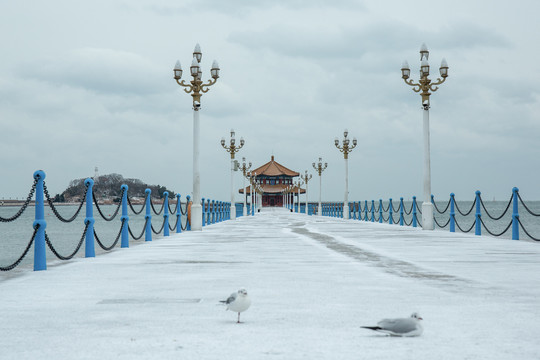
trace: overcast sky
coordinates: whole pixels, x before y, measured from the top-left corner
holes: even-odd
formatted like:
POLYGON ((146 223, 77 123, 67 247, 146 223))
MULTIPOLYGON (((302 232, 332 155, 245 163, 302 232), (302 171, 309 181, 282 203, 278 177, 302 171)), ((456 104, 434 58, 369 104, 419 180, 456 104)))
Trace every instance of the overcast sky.
MULTIPOLYGON (((200 43, 203 54, 203 78, 207 80, 213 59, 221 66, 221 79, 202 97, 201 124, 201 189, 203 198, 229 200, 230 157, 219 144, 232 128, 247 142, 237 156, 244 156, 257 167, 270 160, 272 153, 280 164, 302 173, 307 170, 315 176, 310 183, 311 200, 318 198, 318 178, 310 165, 320 157, 329 164, 323 175, 323 200, 343 200, 344 185, 344 156, 334 147, 334 137, 342 137, 344 128, 360 142, 349 159, 349 200, 422 197, 423 162, 421 97, 401 80, 401 63, 408 59, 413 79, 418 80, 419 48, 424 41, 429 48, 432 77, 436 79, 443 56, 450 66, 448 79, 431 98, 430 122, 431 130, 432 191, 437 199, 446 200, 452 191, 461 200, 473 200, 475 190, 481 190, 485 199, 508 200, 515 185, 524 199, 540 199, 540 116, 539 23, 540 3, 536 1, 404 1, 302 0, 92 1, 1 1, 0 9, 1 66, 0 71, 0 198, 27 197, 35 169, 46 171, 46 183, 51 194, 63 191, 73 179, 93 176, 96 165, 101 175, 113 173, 165 186, 186 196, 192 191, 192 99, 172 79, 175 60, 180 60, 187 73, 195 44, 200 43)), ((236 188, 241 187, 241 175, 235 174, 236 188)))

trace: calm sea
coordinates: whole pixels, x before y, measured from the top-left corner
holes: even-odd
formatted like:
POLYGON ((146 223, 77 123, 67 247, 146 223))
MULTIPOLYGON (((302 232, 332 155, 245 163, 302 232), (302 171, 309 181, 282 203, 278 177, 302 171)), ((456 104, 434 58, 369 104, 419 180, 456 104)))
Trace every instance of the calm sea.
MULTIPOLYGON (((30 240, 33 233, 32 225, 35 217, 35 210, 34 206, 29 206, 20 218, 10 223, 0 223, 0 266, 8 266, 18 259, 23 252, 30 240)), ((45 209, 46 231, 50 240, 55 248, 61 255, 66 256, 73 252, 80 240, 84 229, 85 210, 84 206, 76 220, 70 223, 64 223, 59 221, 47 205, 45 209)), ((106 246, 110 246, 114 241, 120 229, 120 212, 113 221, 108 222, 102 219, 94 206, 95 230, 101 242, 106 246)), ((533 237, 540 238, 540 217, 531 216, 520 203, 519 209, 520 219, 526 229, 533 237)), ((482 219, 491 232, 498 233, 505 229, 511 220, 512 208, 498 221, 491 220, 482 208, 482 219)), ((7 272, 0 272, 0 280, 13 276, 22 271, 32 270, 33 264, 33 245, 25 258, 15 269, 7 272)), ((129 224, 134 236, 140 236, 144 225, 144 213, 136 215, 129 209, 129 224)), ((495 201, 485 202, 487 210, 491 215, 496 217, 500 216, 509 202, 495 201)), ((456 219, 462 229, 466 230, 470 228, 474 221, 475 208, 467 217, 462 216, 456 211, 456 219)), ((58 210, 63 217, 71 217, 75 212, 78 206, 57 206, 58 210)), ((0 206, 0 215, 4 218, 12 216, 18 211, 19 207, 0 206)), ((163 222, 163 213, 159 215, 152 214, 152 223, 155 230, 160 229, 163 222)), ((47 265, 52 266, 61 262, 50 251, 47 246, 47 265)), ((116 209, 117 205, 101 205, 102 212, 107 216, 112 215, 116 209)), ((527 207, 535 213, 540 213, 540 201, 526 202, 527 207)), ((472 201, 457 202, 461 212, 468 212, 472 205, 472 201)), ((449 215, 449 210, 442 216, 435 211, 437 221, 442 225, 447 223, 449 215)), ((524 233, 520 228, 520 240, 525 241, 532 241, 524 233)), ((437 206, 441 211, 446 208, 447 202, 437 202, 437 206)), ((84 242, 81 248, 75 257, 84 257, 84 242)), ((130 246, 144 242, 144 237, 136 242, 130 238, 130 246)), ((96 256, 104 252, 99 246, 95 244, 96 256)), ((511 239, 511 228, 501 237, 511 239)), ((176 215, 170 215, 171 227, 176 219, 176 215)), ((394 219, 399 222, 399 213, 394 213, 394 219)), ((405 202, 406 211, 410 209, 410 202, 405 202)), ((410 221, 412 215, 405 215, 406 222, 410 221)), ((163 236, 153 234, 153 240, 163 236)), ((482 235, 489 235, 482 227, 482 235)), ((119 241, 113 252, 120 248, 119 241)), ((441 231, 449 231, 448 225, 441 231)), ((161 209, 161 205, 156 205, 156 210, 161 209)), ((141 205, 135 205, 135 209, 140 209, 141 205)), ((384 208, 389 205, 385 201, 384 208)), ((474 227, 470 233, 474 234, 474 227)))

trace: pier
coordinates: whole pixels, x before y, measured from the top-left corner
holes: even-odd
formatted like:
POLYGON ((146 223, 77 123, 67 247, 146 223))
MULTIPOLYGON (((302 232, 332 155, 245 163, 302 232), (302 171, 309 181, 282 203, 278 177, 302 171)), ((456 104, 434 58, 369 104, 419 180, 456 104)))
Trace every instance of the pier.
POLYGON ((436 230, 426 231, 416 228, 293 213, 281 208, 263 208, 259 214, 213 224, 201 232, 183 232, 125 249, 120 248, 93 258, 76 258, 68 262, 51 261, 47 271, 29 271, 0 282, 0 334, 1 359, 110 359, 360 359, 465 359, 531 359, 540 357, 538 299, 540 295, 540 247, 534 243, 436 230), (392 338, 359 327, 363 325, 374 325, 384 317, 406 317, 416 310, 423 318, 424 334, 415 338, 392 338), (226 311, 218 302, 242 287, 246 288, 252 300, 252 307, 242 315, 242 324, 236 324, 236 314, 226 311))

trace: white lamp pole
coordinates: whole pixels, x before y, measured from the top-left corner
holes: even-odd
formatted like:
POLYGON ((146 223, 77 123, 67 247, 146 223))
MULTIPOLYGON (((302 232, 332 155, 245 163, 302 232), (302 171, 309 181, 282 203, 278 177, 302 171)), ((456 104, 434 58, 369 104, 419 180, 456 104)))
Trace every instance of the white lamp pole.
POLYGON ((307 214, 309 213, 308 208, 308 183, 310 179, 311 181, 312 176, 310 173, 309 176, 307 170, 305 170, 305 175, 301 176, 301 177, 304 182, 306 186, 306 190, 305 205, 305 214, 307 214))
POLYGON ((445 59, 443 58, 439 69, 441 77, 437 79, 437 81, 432 83, 428 77, 430 67, 428 62, 429 52, 426 45, 422 44, 420 51, 420 59, 421 63, 420 74, 420 79, 418 83, 414 83, 412 79, 409 79, 410 75, 410 69, 407 61, 404 61, 401 69, 403 78, 405 83, 413 87, 413 91, 420 94, 422 98, 423 114, 423 141, 424 157, 423 166, 424 170, 423 183, 422 223, 423 230, 434 230, 433 209, 433 205, 431 202, 431 182, 430 159, 429 109, 430 107, 430 91, 434 92, 438 90, 438 85, 442 84, 448 76, 448 65, 445 59))
POLYGON ((348 191, 348 154, 356 147, 357 143, 356 138, 353 138, 353 145, 349 147, 350 141, 348 137, 348 131, 346 128, 344 131, 344 137, 342 141, 342 146, 340 146, 338 138, 335 138, 335 146, 344 154, 345 166, 345 189, 343 211, 343 219, 349 219, 348 191))
POLYGON ((248 177, 248 170, 251 168, 252 164, 250 161, 248 166, 246 163, 246 160, 244 156, 242 159, 242 165, 243 183, 243 216, 246 216, 247 212, 247 206, 246 202, 247 197, 246 190, 245 181, 247 175, 248 177))
POLYGON ((231 194, 231 207, 230 216, 231 220, 236 220, 235 192, 234 194, 234 181, 235 159, 235 154, 243 147, 245 142, 243 138, 240 139, 240 146, 235 146, 235 133, 233 129, 231 129, 230 134, 230 145, 228 146, 225 145, 226 142, 224 138, 221 139, 221 145, 226 151, 230 153, 231 159, 231 183, 230 181, 231 187, 230 186, 231 194))
POLYGON ((316 167, 316 163, 312 163, 313 168, 318 172, 320 182, 319 193, 319 199, 317 215, 322 216, 322 203, 321 199, 322 187, 322 173, 327 167, 327 163, 325 162, 323 167, 322 159, 323 158, 319 157, 319 161, 316 167))
POLYGON ((199 154, 200 128, 199 112, 201 105, 201 96, 208 91, 210 86, 214 85, 219 77, 219 66, 215 60, 212 65, 211 72, 212 78, 204 85, 201 79, 202 75, 200 64, 202 56, 199 44, 196 44, 193 54, 193 59, 190 68, 190 73, 193 78, 188 85, 184 80, 180 81, 183 71, 178 60, 173 70, 174 74, 174 78, 180 86, 184 87, 184 91, 193 97, 193 189, 193 201, 191 209, 191 230, 196 231, 202 230, 202 210, 200 188, 199 154))

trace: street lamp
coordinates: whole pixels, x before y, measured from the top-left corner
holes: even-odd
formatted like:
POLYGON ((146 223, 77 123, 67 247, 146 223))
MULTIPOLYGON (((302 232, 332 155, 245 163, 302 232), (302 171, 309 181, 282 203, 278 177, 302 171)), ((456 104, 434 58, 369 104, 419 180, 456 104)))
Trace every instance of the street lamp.
POLYGON ((322 187, 322 173, 327 167, 327 163, 325 162, 323 167, 322 159, 320 156, 316 167, 316 163, 312 163, 313 168, 318 172, 319 177, 320 181, 319 196, 318 210, 317 212, 320 217, 322 214, 322 203, 321 199, 322 187))
POLYGON ((345 189, 343 211, 343 219, 349 219, 348 193, 348 154, 356 147, 357 143, 357 139, 353 137, 352 146, 349 145, 350 141, 348 137, 348 131, 346 128, 344 131, 344 137, 342 141, 342 146, 339 145, 339 141, 337 137, 335 139, 335 146, 344 154, 345 166, 345 189))
POLYGON ((221 145, 226 151, 230 153, 231 159, 231 183, 230 181, 231 187, 230 186, 231 194, 231 211, 230 216, 231 220, 236 220, 236 212, 234 186, 234 172, 236 167, 235 164, 235 155, 244 145, 244 139, 240 137, 240 146, 236 146, 235 131, 231 128, 230 135, 230 145, 228 146, 224 145, 226 144, 225 138, 221 138, 221 145))
POLYGON ((199 113, 201 105, 201 99, 202 93, 208 92, 210 86, 214 85, 219 77, 219 68, 218 63, 214 60, 211 70, 211 78, 206 84, 201 80, 202 74, 200 63, 202 56, 199 44, 196 44, 193 54, 193 59, 190 68, 190 74, 193 78, 188 85, 184 80, 180 81, 183 71, 179 60, 173 70, 174 74, 174 78, 179 85, 184 87, 184 91, 193 97, 193 189, 193 199, 191 215, 191 230, 199 231, 202 230, 202 211, 200 190, 199 151, 200 126, 199 113))
POLYGON ((246 199, 247 198, 246 191, 245 180, 248 175, 248 171, 251 167, 252 165, 251 161, 247 166, 245 157, 243 157, 242 160, 242 164, 241 168, 243 176, 243 192, 244 190, 243 197, 243 216, 246 216, 247 212, 247 208, 246 199))
POLYGON ((295 183, 295 184, 297 188, 297 213, 300 213, 300 188, 302 184, 302 182, 299 178, 295 183))
POLYGON ((439 71, 441 76, 435 83, 428 78, 429 74, 429 62, 428 64, 429 52, 425 43, 421 45, 420 54, 420 59, 421 63, 420 72, 420 79, 418 83, 414 83, 412 79, 409 79, 410 73, 410 69, 407 61, 404 61, 401 69, 402 73, 402 77, 406 84, 412 86, 413 91, 420 94, 422 98, 423 114, 423 129, 424 151, 424 168, 423 191, 422 216, 422 226, 424 230, 434 230, 433 213, 433 206, 431 202, 431 182, 430 159, 430 144, 429 123, 430 91, 434 92, 438 90, 438 86, 444 82, 448 76, 448 64, 443 57, 439 71))
POLYGON ((307 170, 305 170, 305 175, 300 175, 301 178, 304 182, 306 186, 306 192, 305 213, 307 216, 308 212, 308 183, 312 176, 310 173, 309 176, 307 170))

